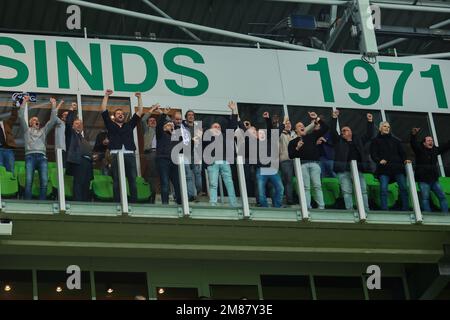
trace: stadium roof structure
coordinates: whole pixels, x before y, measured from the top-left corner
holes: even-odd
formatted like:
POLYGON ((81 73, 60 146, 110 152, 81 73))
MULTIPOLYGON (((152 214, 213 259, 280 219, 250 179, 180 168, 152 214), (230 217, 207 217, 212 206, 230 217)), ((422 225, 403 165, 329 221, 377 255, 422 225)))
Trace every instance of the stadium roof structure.
MULTIPOLYGON (((149 41, 190 43, 214 45, 275 47, 305 50, 326 50, 345 53, 359 53, 358 38, 351 35, 353 23, 343 24, 349 5, 354 1, 338 0, 141 0, 128 1, 124 0, 87 1, 65 0, 5 0, 0 2, 0 32, 30 33, 108 38, 149 41), (81 29, 69 30, 66 23, 70 15, 67 11, 68 7, 75 4, 81 7, 81 29), (338 35, 334 32, 341 23, 343 28, 338 35), (183 22, 191 24, 187 30, 183 26, 183 22), (330 39, 335 40, 330 45, 330 39)), ((429 57, 448 58, 450 50, 450 0, 377 0, 370 3, 380 8, 380 28, 375 30, 377 46, 381 55, 420 55, 439 54, 429 57)))

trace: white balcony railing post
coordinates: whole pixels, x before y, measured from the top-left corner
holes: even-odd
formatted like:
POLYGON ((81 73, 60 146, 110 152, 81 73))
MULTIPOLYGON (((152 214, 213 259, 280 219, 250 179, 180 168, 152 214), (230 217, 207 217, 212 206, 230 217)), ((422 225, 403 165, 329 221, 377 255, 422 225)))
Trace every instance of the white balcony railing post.
POLYGON ((245 174, 244 167, 243 158, 241 155, 237 156, 237 165, 238 179, 239 185, 242 204, 244 218, 249 218, 250 216, 250 212, 249 205, 248 196, 245 178, 245 174))
POLYGON ((416 223, 421 223, 423 222, 423 218, 417 193, 416 189, 416 185, 412 163, 407 163, 405 167, 406 167, 407 178, 408 180, 409 193, 412 201, 415 217, 416 223))
POLYGON ((360 183, 358 167, 357 162, 356 160, 352 160, 351 163, 351 172, 353 183, 353 188, 355 193, 356 203, 358 211, 359 217, 360 222, 365 222, 367 218, 364 202, 362 194, 361 183, 360 183))
POLYGON ((185 165, 184 156, 183 154, 179 154, 179 181, 181 197, 183 215, 187 218, 190 214, 189 202, 188 195, 186 177, 185 165))
POLYGON ((117 154, 119 180, 120 194, 121 204, 122 210, 122 214, 128 214, 129 212, 128 200, 127 196, 126 179, 125 167, 124 158, 124 153, 121 149, 117 154))
POLYGON ((62 149, 58 148, 57 150, 56 148, 56 162, 57 166, 58 188, 58 192, 59 208, 62 213, 66 212, 65 190, 64 177, 64 173, 63 158, 62 149))
POLYGON ((294 169, 297 182, 297 186, 299 191, 299 202, 301 210, 302 219, 306 221, 307 220, 309 220, 309 216, 308 207, 306 199, 306 194, 305 194, 303 178, 301 164, 301 162, 299 158, 295 158, 294 161, 294 169))

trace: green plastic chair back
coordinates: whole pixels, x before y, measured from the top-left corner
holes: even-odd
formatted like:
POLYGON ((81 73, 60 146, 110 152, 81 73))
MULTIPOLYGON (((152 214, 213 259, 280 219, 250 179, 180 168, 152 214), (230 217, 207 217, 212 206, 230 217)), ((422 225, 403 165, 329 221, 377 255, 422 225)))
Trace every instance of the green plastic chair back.
POLYGON ((19 189, 18 184, 17 177, 10 172, 6 171, 6 167, 0 166, 0 184, 1 192, 2 196, 8 197, 12 197, 17 195, 19 189))
POLYGON ((105 201, 109 201, 113 200, 113 180, 111 176, 96 175, 92 181, 92 188, 94 195, 97 199, 105 201))
MULTIPOLYGON (((68 198, 72 198, 73 196, 73 176, 65 175, 64 176, 64 189, 65 197, 68 198)), ((58 179, 57 168, 53 168, 49 170, 50 181, 51 181, 53 187, 57 190, 59 189, 59 183, 58 179)))
MULTIPOLYGON (((142 177, 138 176, 136 178, 137 196, 137 200, 140 202, 148 201, 151 195, 152 195, 151 188, 150 184, 142 177)), ((129 185, 127 179, 127 195, 130 196, 129 185)))

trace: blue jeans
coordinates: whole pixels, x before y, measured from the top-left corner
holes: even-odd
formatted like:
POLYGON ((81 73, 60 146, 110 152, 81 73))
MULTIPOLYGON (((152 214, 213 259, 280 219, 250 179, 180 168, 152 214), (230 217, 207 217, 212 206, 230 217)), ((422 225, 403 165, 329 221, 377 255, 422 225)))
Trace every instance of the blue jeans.
POLYGON ((334 170, 334 160, 330 160, 324 157, 320 157, 321 176, 322 178, 327 177, 336 177, 336 173, 332 170, 334 170))
POLYGON ((0 147, 0 166, 4 166, 6 168, 6 172, 7 171, 14 173, 14 168, 15 158, 13 149, 9 149, 0 147))
MULTIPOLYGON (((404 174, 398 174, 394 176, 399 187, 399 191, 402 204, 401 210, 405 211, 409 211, 409 199, 408 192, 406 184, 406 179, 404 174)), ((379 175, 380 187, 380 202, 381 210, 388 210, 388 185, 391 178, 387 175, 379 175)))
POLYGON ((186 179, 188 191, 188 195, 190 198, 193 197, 197 196, 198 193, 202 192, 202 165, 200 164, 185 164, 186 179))
POLYGON ((38 153, 30 153, 25 156, 26 179, 25 188, 25 199, 29 201, 32 197, 32 188, 34 176, 34 171, 38 170, 39 174, 40 184, 40 191, 39 200, 45 200, 47 191, 48 179, 48 163, 47 158, 44 154, 38 153))
MULTIPOLYGON (((130 203, 137 203, 137 195, 136 178, 137 174, 136 161, 135 155, 127 152, 124 156, 124 160, 125 174, 128 181, 129 188, 130 192, 130 203)), ((119 174, 118 161, 117 154, 112 154, 111 167, 112 174, 113 180, 113 184, 114 202, 120 202, 120 191, 119 174)))
POLYGON ((293 204, 294 200, 293 199, 293 190, 292 179, 294 176, 294 172, 293 161, 291 160, 287 160, 280 162, 280 169, 282 174, 282 178, 284 186, 286 197, 286 198, 288 204, 293 204))
MULTIPOLYGON (((343 195, 345 206, 347 210, 353 210, 353 185, 351 172, 347 171, 343 172, 336 173, 339 180, 340 187, 343 195)), ((365 210, 369 210, 368 199, 367 188, 365 180, 363 174, 359 172, 359 178, 363 199, 365 210)))
POLYGON ((160 177, 161 194, 162 204, 169 204, 169 179, 174 187, 176 202, 181 205, 181 196, 179 180, 179 176, 178 165, 174 164, 171 159, 163 158, 157 158, 157 161, 160 177))
POLYGON ((258 195, 259 203, 261 207, 268 207, 268 204, 266 194, 266 185, 269 181, 274 188, 275 192, 272 198, 273 206, 278 208, 282 206, 282 200, 284 189, 283 184, 281 178, 278 173, 270 174, 261 174, 261 168, 257 168, 256 172, 256 176, 258 189, 258 195))
POLYGON ((231 207, 237 207, 237 201, 235 193, 231 168, 229 163, 225 161, 216 161, 212 164, 207 167, 208 172, 209 184, 210 200, 210 204, 215 205, 217 202, 217 193, 219 177, 219 173, 221 176, 227 191, 229 201, 231 207))
POLYGON ((325 207, 324 200, 321 183, 321 168, 317 162, 307 162, 301 165, 304 185, 307 204, 309 209, 311 209, 311 184, 314 191, 314 198, 317 204, 319 209, 324 209, 325 207))
POLYGON ((447 213, 448 211, 448 203, 445 195, 441 188, 441 187, 438 181, 436 181, 432 183, 421 182, 419 183, 421 196, 422 208, 425 211, 431 212, 432 211, 430 205, 430 190, 433 191, 438 198, 440 203, 441 209, 442 212, 447 213))

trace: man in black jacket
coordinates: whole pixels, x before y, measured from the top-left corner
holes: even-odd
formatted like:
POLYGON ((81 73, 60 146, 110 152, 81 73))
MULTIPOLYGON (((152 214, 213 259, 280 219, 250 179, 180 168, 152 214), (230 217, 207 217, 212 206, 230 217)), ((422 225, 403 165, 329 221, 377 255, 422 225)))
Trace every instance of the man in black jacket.
POLYGON ((402 203, 402 210, 406 212, 409 208, 409 198, 406 183, 405 170, 404 165, 411 161, 406 158, 406 154, 401 144, 400 140, 392 136, 390 132, 390 126, 389 122, 381 122, 379 126, 379 132, 376 138, 372 140, 370 151, 372 159, 376 164, 376 174, 380 182, 380 196, 381 210, 388 210, 387 197, 388 199, 388 185, 391 180, 395 179, 398 184, 402 203))
MULTIPOLYGON (((367 113, 367 130, 365 135, 361 137, 354 135, 351 128, 347 125, 342 125, 340 136, 335 129, 330 130, 335 152, 334 159, 334 170, 337 174, 344 199, 345 206, 347 210, 353 209, 353 197, 352 178, 350 164, 352 160, 356 160, 358 165, 359 173, 359 177, 364 204, 366 210, 369 210, 367 190, 366 183, 362 172, 369 172, 369 156, 364 150, 364 145, 372 139, 374 134, 373 114, 367 113)), ((337 110, 332 113, 331 128, 336 128, 339 111, 337 110)))
POLYGON ((168 116, 169 108, 159 108, 159 105, 156 105, 154 110, 152 106, 151 112, 158 111, 162 113, 157 121, 156 134, 157 144, 156 157, 160 176, 161 196, 162 204, 169 204, 169 179, 173 186, 175 193, 175 201, 179 204, 181 204, 181 195, 178 169, 178 165, 172 160, 172 151, 179 143, 179 139, 172 139, 173 134, 174 136, 175 124, 168 116))
POLYGON ((135 145, 133 131, 141 117, 143 113, 143 109, 142 98, 140 93, 135 94, 138 100, 138 111, 132 116, 130 121, 126 122, 125 119, 125 115, 122 109, 116 109, 114 112, 114 120, 111 119, 107 109, 109 97, 113 92, 112 90, 108 89, 105 93, 101 106, 103 120, 108 133, 109 143, 109 147, 112 159, 111 167, 113 179, 113 185, 114 201, 119 202, 120 200, 118 160, 117 158, 119 150, 124 153, 125 173, 128 180, 130 192, 130 202, 137 202, 137 195, 136 178, 137 174, 135 153, 136 147, 135 145))
POLYGON ((85 139, 83 131, 83 122, 79 119, 75 117, 76 104, 72 104, 66 118, 65 128, 66 154, 67 161, 66 164, 66 173, 73 176, 73 201, 90 201, 90 196, 89 192, 90 186, 90 182, 93 178, 92 149, 89 142, 85 139))
POLYGON ((316 123, 316 128, 312 132, 308 134, 307 129, 302 122, 298 122, 295 127, 296 138, 289 142, 288 149, 289 156, 291 159, 300 158, 302 163, 302 172, 305 191, 308 208, 311 209, 311 184, 314 191, 314 197, 319 209, 324 209, 325 206, 321 183, 320 153, 316 143, 318 139, 324 135, 328 130, 327 124, 323 121, 314 113, 309 113, 310 117, 316 123))
POLYGON ((415 173, 416 181, 419 183, 421 195, 422 209, 425 211, 431 211, 430 202, 430 190, 433 191, 440 201, 441 211, 448 214, 448 203, 445 195, 438 181, 439 176, 440 176, 437 164, 438 164, 438 155, 450 150, 450 141, 439 147, 435 147, 432 136, 426 136, 420 144, 417 140, 417 134, 420 130, 420 128, 412 128, 410 139, 410 143, 416 157, 416 168, 415 173))

